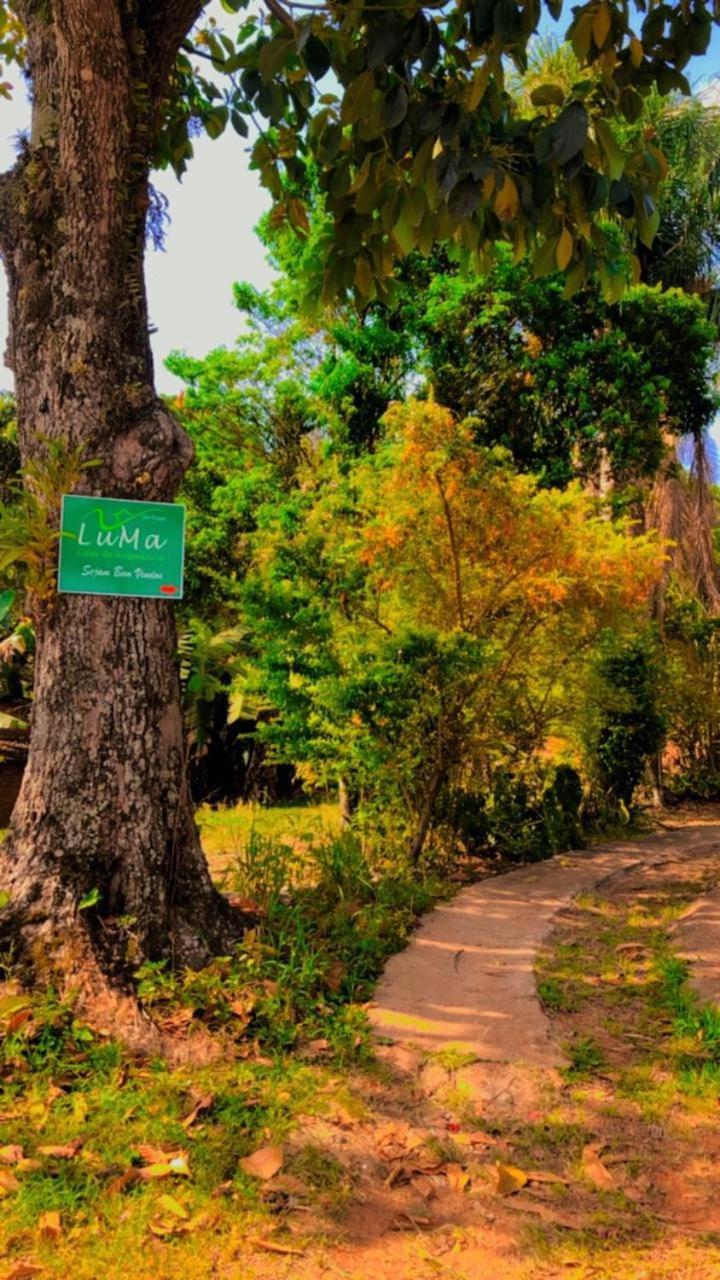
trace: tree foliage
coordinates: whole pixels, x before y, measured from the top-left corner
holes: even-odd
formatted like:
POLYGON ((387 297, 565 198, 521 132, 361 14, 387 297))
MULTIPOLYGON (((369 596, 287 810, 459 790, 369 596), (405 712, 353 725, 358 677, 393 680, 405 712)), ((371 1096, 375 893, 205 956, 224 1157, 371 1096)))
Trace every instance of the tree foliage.
POLYGON ((593 499, 578 489, 540 490, 532 477, 514 472, 504 451, 483 449, 474 442, 472 427, 436 404, 411 400, 390 410, 377 451, 347 468, 332 459, 315 467, 285 504, 260 512, 254 566, 249 576, 246 608, 258 645, 258 678, 280 715, 265 731, 279 757, 308 763, 319 780, 341 777, 374 809, 403 814, 420 850, 443 786, 486 790, 496 767, 528 760, 543 742, 561 705, 569 674, 604 624, 630 618, 642 605, 658 565, 659 546, 597 515, 593 499))

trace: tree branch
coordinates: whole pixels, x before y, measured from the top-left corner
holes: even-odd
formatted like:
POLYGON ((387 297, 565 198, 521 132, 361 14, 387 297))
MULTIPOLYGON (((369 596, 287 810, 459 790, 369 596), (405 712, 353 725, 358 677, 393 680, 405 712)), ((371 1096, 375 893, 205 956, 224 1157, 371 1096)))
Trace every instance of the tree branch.
POLYGON ((147 6, 149 11, 145 28, 147 36, 153 84, 156 91, 163 91, 178 53, 186 37, 209 4, 209 0, 154 0, 147 6))

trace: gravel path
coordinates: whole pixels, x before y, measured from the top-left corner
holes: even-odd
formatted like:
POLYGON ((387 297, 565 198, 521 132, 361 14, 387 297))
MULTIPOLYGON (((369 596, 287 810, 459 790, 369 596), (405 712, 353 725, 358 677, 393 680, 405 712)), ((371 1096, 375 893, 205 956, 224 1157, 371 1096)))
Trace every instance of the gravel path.
MULTIPOLYGON (((523 867, 462 890, 453 901, 432 911, 422 922, 408 947, 391 959, 377 987, 370 1015, 377 1034, 399 1045, 408 1045, 435 1052, 456 1045, 484 1062, 519 1063, 546 1068, 561 1066, 564 1058, 551 1038, 549 1022, 538 1000, 533 971, 538 948, 551 930, 555 915, 580 893, 594 891, 615 875, 641 865, 658 866, 720 847, 720 822, 701 822, 632 841, 595 846, 592 850, 561 855, 544 862, 523 867)), ((697 986, 720 997, 720 891, 704 897, 678 930, 680 949, 700 955, 697 986)))

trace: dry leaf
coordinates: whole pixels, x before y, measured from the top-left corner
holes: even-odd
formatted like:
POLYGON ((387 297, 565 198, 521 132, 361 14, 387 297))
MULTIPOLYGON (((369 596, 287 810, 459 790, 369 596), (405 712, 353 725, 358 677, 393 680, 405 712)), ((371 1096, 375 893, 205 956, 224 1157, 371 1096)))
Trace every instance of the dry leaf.
POLYGON ((583 1149, 581 1162, 582 1170, 585 1175, 597 1189, 606 1190, 615 1188, 617 1184, 612 1174, 602 1161, 599 1154, 601 1148, 599 1144, 587 1144, 583 1149))
POLYGON ((490 1134, 480 1131, 472 1131, 466 1134, 461 1133, 454 1139, 455 1143, 463 1146, 468 1145, 480 1147, 485 1146, 497 1146, 504 1147, 506 1144, 500 1139, 490 1134))
POLYGON ((137 1149, 139 1156, 144 1163, 150 1165, 160 1163, 167 1163, 179 1158, 187 1158, 187 1153, 180 1149, 169 1150, 147 1144, 141 1144, 137 1149))
POLYGON ((377 1134, 377 1143, 383 1161, 396 1159, 415 1150, 424 1144, 425 1140, 424 1136, 411 1128, 407 1123, 398 1123, 390 1122, 381 1128, 377 1134))
POLYGON ((410 1184, 413 1189, 424 1199, 428 1201, 436 1197, 436 1189, 431 1179, 423 1174, 411 1177, 410 1184))
POLYGON ((397 1231, 402 1231, 412 1229, 418 1230, 424 1227, 428 1227, 432 1225, 432 1219, 405 1211, 401 1211, 396 1217, 390 1226, 390 1230, 397 1231))
POLYGON ((46 1211, 39 1217, 37 1225, 38 1229, 43 1238, 49 1241, 55 1241, 59 1239, 62 1233, 62 1229, 59 1211, 46 1211))
POLYGON ((14 1174, 7 1170, 0 1170, 0 1199, 20 1189, 20 1184, 14 1174))
POLYGON ((527 1172, 527 1182, 532 1183, 566 1185, 570 1185, 570 1180, 561 1176, 548 1171, 536 1170, 527 1172))
POLYGON ((31 1278, 39 1275, 43 1272, 44 1268, 39 1265, 26 1261, 18 1261, 5 1276, 3 1280, 31 1280, 31 1278))
POLYGON ((157 1180, 172 1176, 179 1176, 190 1177, 190 1171, 187 1159, 183 1154, 179 1154, 168 1160, 148 1165, 138 1171, 139 1180, 157 1180))
POLYGON ((0 1163, 11 1165, 16 1164, 23 1159, 23 1148, 18 1145, 7 1145, 0 1147, 0 1163))
POLYGON ((524 1171, 514 1166, 507 1164, 497 1163, 496 1168, 497 1175, 496 1194, 505 1196, 514 1194, 527 1184, 528 1176, 524 1171))
POLYGON ((7 1017, 4 1021, 4 1027, 7 1034, 9 1035, 20 1029, 32 1018, 32 1008, 24 1008, 7 1017))
POLYGON ((243 1021, 248 1022, 255 1005, 255 997, 251 995, 236 1000, 230 1003, 229 1009, 235 1016, 243 1021))
POLYGON ((39 1146, 38 1153, 44 1156, 65 1159, 70 1159, 76 1156, 82 1147, 84 1142, 84 1138, 75 1138, 70 1143, 63 1145, 53 1145, 39 1146))
POLYGON ((560 1212, 546 1204, 539 1201, 517 1196, 507 1201, 507 1206, 520 1212, 531 1214, 550 1224, 571 1230, 577 1230, 588 1224, 588 1218, 581 1216, 571 1217, 560 1212))
POLYGON ((330 1051, 330 1046, 327 1038, 321 1037, 310 1041, 301 1048, 300 1056, 304 1058, 310 1058, 322 1055, 330 1051))
POLYGON ((195 1015, 195 1008, 188 1007, 184 1007, 177 1010, 160 1020, 159 1024, 162 1029, 170 1034, 187 1030, 195 1015))
POLYGON ((256 1238, 249 1241, 251 1248, 262 1249, 283 1255, 304 1256, 304 1250, 284 1244, 280 1242, 263 1238, 256 1238))
POLYGON ((451 1190, 461 1192, 470 1184, 470 1175, 462 1166, 456 1163, 449 1163, 444 1168, 444 1172, 449 1186, 451 1190))
POLYGON ((189 1216, 187 1210, 180 1202, 170 1195, 164 1194, 159 1199, 158 1206, 165 1212, 182 1219, 187 1219, 189 1216))
POLYGON ((249 1156, 239 1160, 240 1167, 247 1174, 265 1181, 270 1180, 282 1167, 284 1163, 284 1156, 282 1148, 273 1146, 268 1146, 259 1149, 249 1156))
POLYGON ((214 1104, 215 1099, 213 1093, 201 1093, 191 1089, 190 1098, 193 1104, 192 1109, 180 1122, 185 1128, 189 1128, 196 1120, 200 1114, 210 1110, 214 1104))

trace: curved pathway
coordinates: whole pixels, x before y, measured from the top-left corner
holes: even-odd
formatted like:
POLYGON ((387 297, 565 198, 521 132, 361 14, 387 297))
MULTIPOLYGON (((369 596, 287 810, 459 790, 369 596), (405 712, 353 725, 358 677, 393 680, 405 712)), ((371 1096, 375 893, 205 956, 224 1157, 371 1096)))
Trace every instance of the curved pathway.
MULTIPOLYGON (((409 946, 390 961, 378 985, 369 1014, 377 1034, 395 1043, 434 1052, 456 1047, 482 1061, 550 1068, 562 1065, 563 1057, 551 1038, 550 1025, 537 996, 533 969, 538 948, 550 931, 557 913, 579 894, 596 890, 611 878, 642 865, 659 866, 720 848, 720 822, 698 822, 656 835, 557 856, 545 862, 528 865, 462 890, 452 901, 437 908, 422 921, 409 946)), ((704 898, 695 915, 695 934, 691 933, 692 914, 680 925, 680 946, 684 953, 702 950, 704 957, 704 995, 720 999, 720 892, 704 898)))

